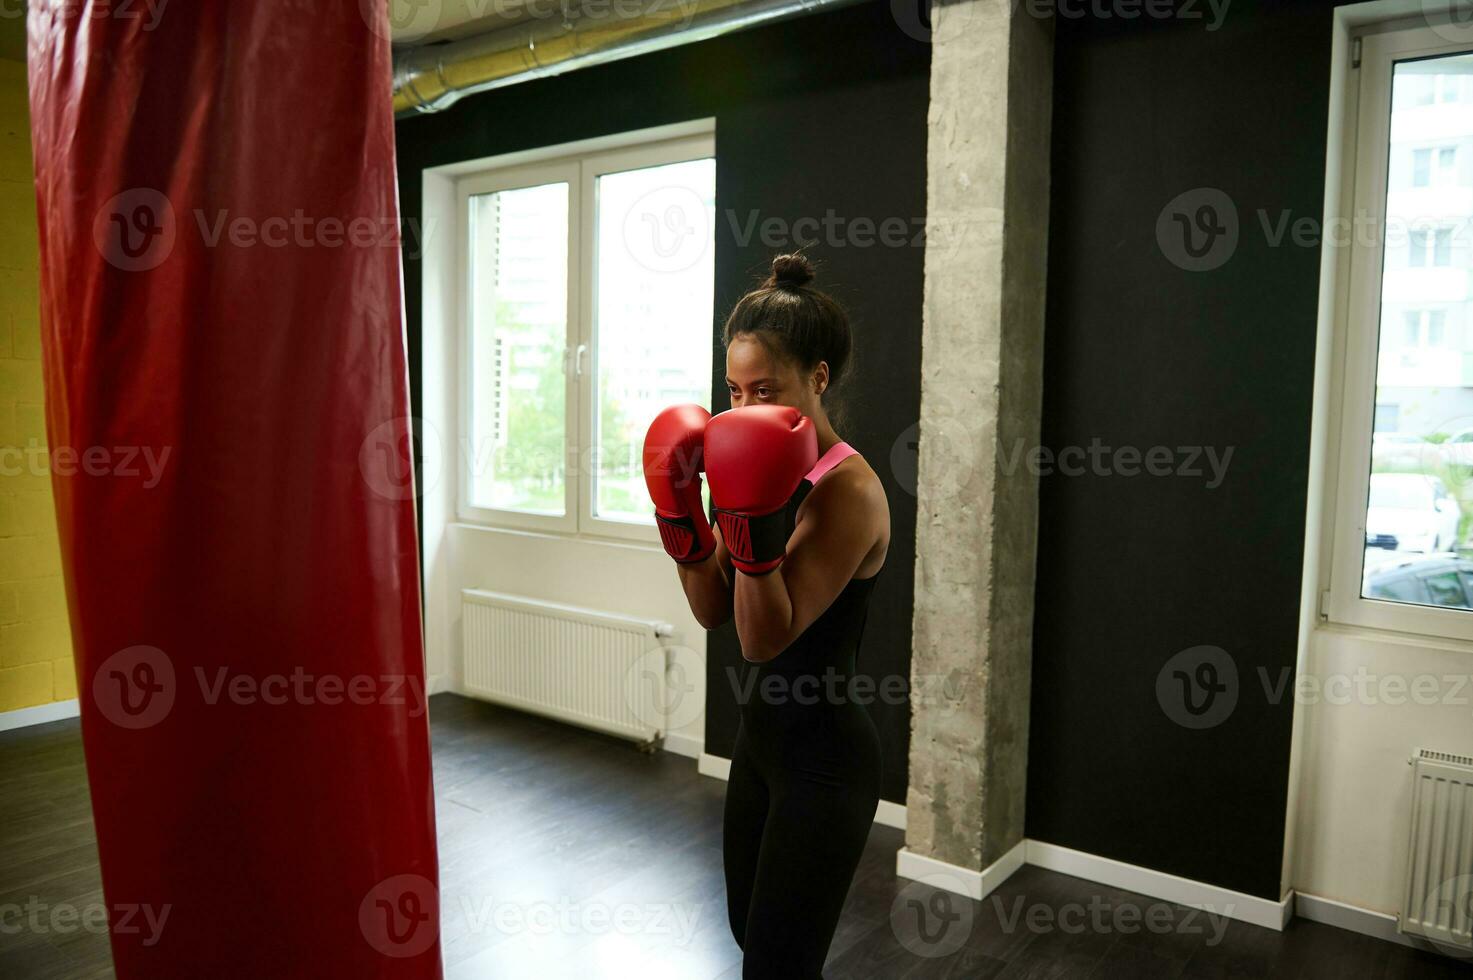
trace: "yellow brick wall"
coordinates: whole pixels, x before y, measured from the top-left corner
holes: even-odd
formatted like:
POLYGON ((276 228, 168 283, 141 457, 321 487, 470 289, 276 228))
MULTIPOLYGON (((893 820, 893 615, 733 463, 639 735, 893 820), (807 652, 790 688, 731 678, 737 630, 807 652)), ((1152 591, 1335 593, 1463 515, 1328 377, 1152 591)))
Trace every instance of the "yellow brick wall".
POLYGON ((25 72, 23 63, 0 59, 0 712, 77 697, 49 476, 44 471, 44 458, 34 451, 45 444, 38 315, 38 253, 25 72))

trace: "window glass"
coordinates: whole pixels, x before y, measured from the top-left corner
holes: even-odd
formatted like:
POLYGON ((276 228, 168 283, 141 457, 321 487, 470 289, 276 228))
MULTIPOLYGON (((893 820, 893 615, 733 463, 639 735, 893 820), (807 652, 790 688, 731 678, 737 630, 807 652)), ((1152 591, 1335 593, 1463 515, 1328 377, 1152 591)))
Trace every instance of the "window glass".
POLYGON ((1432 605, 1467 608, 1467 602, 1458 575, 1454 570, 1427 576, 1424 580, 1432 605))
POLYGON ((601 519, 654 523, 641 468, 641 448, 648 425, 662 408, 682 402, 710 406, 714 275, 715 159, 702 159, 602 175, 598 178, 595 324, 597 380, 597 418, 594 514, 601 519))
POLYGON ((469 472, 468 503, 476 507, 550 515, 565 513, 565 445, 567 421, 564 364, 567 330, 567 275, 568 183, 553 183, 473 196, 469 202, 470 356, 472 360, 469 435, 465 450, 469 472))
POLYGON ((1473 573, 1473 551, 1464 556, 1465 512, 1473 515, 1473 299, 1469 287, 1473 264, 1468 235, 1473 217, 1473 186, 1458 177, 1458 150, 1473 143, 1473 107, 1459 99, 1463 76, 1473 72, 1473 56, 1463 54, 1397 63, 1393 71, 1386 202, 1387 246, 1384 251, 1370 484, 1366 512, 1362 596, 1410 603, 1468 607, 1459 576, 1473 573), (1398 230, 1405 235, 1403 248, 1395 248, 1398 230))

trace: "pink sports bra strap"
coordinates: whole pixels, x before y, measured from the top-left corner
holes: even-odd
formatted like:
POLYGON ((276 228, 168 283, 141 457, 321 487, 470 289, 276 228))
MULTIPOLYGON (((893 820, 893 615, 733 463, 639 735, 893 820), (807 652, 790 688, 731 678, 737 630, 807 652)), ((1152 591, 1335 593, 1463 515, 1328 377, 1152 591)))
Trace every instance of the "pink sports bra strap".
POLYGON ((839 463, 850 456, 857 455, 857 451, 841 440, 823 454, 805 478, 809 483, 815 485, 830 470, 839 463))

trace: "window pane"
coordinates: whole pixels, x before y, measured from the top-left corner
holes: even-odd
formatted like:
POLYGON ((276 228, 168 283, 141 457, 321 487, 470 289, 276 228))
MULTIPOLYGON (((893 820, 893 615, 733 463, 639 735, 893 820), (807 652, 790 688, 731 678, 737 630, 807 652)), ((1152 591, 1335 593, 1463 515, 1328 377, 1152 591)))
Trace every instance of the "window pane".
POLYGON ((1389 160, 1406 162, 1389 168, 1386 205, 1387 229, 1408 228, 1407 247, 1397 248, 1389 236, 1384 252, 1376 388, 1376 418, 1365 529, 1363 596, 1390 601, 1469 608, 1463 580, 1473 574, 1473 550, 1465 550, 1464 511, 1473 515, 1473 296, 1468 288, 1473 267, 1467 242, 1473 214, 1473 185, 1460 177, 1456 164, 1457 148, 1473 143, 1473 106, 1459 100, 1426 98, 1433 90, 1458 92, 1462 75, 1473 73, 1473 57, 1467 54, 1397 63, 1393 77, 1389 160))
POLYGON ((1428 185, 1430 174, 1431 151, 1427 149, 1418 149, 1413 152, 1413 186, 1423 187, 1428 185))
POLYGON ((1428 593, 1421 580, 1417 578, 1415 571, 1405 566, 1392 563, 1383 570, 1378 570, 1368 577, 1368 583, 1365 592, 1366 597, 1421 604, 1430 604, 1428 593))
POLYGON ((1459 578, 1454 570, 1427 576, 1425 582, 1431 602, 1435 605, 1467 608, 1468 606, 1459 578))
POLYGON ((463 464, 469 466, 469 501, 472 506, 555 515, 565 513, 565 380, 563 361, 566 339, 568 184, 556 183, 474 196, 470 202, 470 355, 472 363, 470 433, 463 464))
POLYGON ((654 416, 664 407, 682 402, 710 406, 714 272, 714 159, 704 159, 611 174, 598 177, 595 326, 598 397, 594 513, 598 518, 653 524, 640 458, 644 435, 654 416))
POLYGON ((1437 230, 1435 240, 1434 266, 1445 267, 1451 265, 1452 231, 1446 228, 1437 230))

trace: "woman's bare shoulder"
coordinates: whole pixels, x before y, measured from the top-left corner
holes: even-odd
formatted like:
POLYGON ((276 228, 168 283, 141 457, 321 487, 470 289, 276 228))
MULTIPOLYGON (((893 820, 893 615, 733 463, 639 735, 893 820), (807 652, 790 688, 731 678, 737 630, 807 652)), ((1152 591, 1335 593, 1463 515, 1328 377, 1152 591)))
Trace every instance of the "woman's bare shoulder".
POLYGON ((842 460, 820 479, 804 504, 816 499, 826 508, 831 505, 852 513, 858 511, 882 510, 888 515, 888 504, 882 480, 865 459, 857 453, 842 460))

